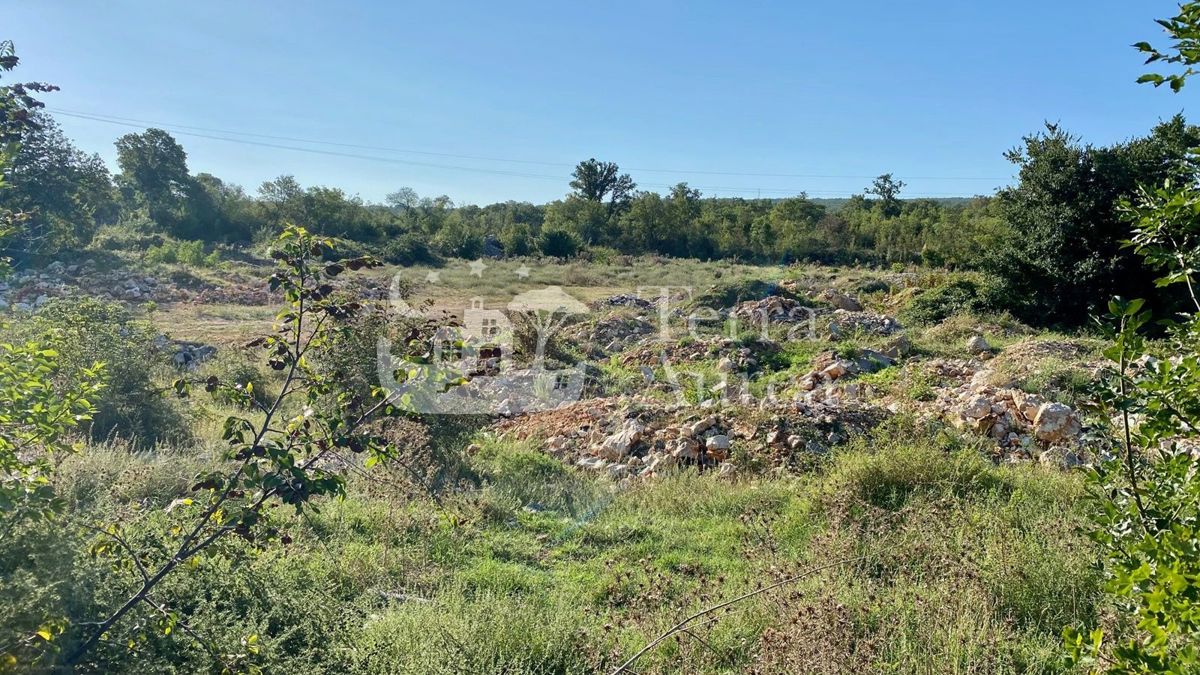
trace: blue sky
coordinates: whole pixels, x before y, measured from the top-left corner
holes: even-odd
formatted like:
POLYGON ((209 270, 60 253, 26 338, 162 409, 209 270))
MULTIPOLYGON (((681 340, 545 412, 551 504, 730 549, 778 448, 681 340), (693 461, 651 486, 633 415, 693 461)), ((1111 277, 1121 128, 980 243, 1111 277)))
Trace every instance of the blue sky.
MULTIPOLYGON (((6 0, 4 38, 13 38, 23 62, 18 77, 55 82, 63 91, 44 97, 52 109, 150 122, 179 132, 193 172, 207 171, 253 190, 263 181, 290 172, 306 185, 330 184, 375 201, 402 185, 426 195, 448 194, 458 203, 555 199, 565 194, 572 164, 590 156, 618 162, 646 190, 685 180, 708 194, 775 197, 806 190, 813 196, 843 196, 860 191, 874 175, 889 171, 907 182, 910 197, 984 194, 1011 179, 1012 168, 1001 155, 1048 119, 1097 144, 1145 133, 1156 121, 1192 107, 1200 87, 1194 83, 1178 95, 1133 83, 1143 69, 1131 42, 1163 42, 1153 19, 1174 15, 1174 2, 1154 0, 847 2, 309 2, 206 2, 6 0), (286 137, 292 140, 236 135, 259 146, 200 137, 231 135, 207 130, 286 137), (380 159, 311 153, 271 146, 287 146, 380 159)), ((114 161, 113 140, 135 127, 59 115, 62 125, 79 146, 114 161)))

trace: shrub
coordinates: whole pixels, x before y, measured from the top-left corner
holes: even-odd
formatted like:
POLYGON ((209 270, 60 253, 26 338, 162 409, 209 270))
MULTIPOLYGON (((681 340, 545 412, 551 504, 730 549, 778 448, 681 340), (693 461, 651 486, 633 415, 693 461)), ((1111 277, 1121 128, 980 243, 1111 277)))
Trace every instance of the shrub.
POLYGON ((577 254, 580 244, 577 238, 571 233, 565 230, 548 229, 542 232, 538 240, 538 247, 544 255, 560 258, 570 258, 577 254))
POLYGON ((96 411, 90 426, 92 437, 98 439, 114 436, 131 439, 146 445, 153 445, 163 440, 184 438, 188 435, 186 421, 176 406, 164 397, 154 380, 155 370, 165 371, 169 366, 155 347, 155 331, 147 322, 135 320, 121 305, 91 299, 57 299, 39 310, 28 323, 12 328, 21 337, 39 339, 54 347, 60 355, 62 378, 57 385, 65 389, 78 384, 77 374, 97 361, 105 366, 107 386, 93 401, 96 411))
POLYGON ((220 259, 219 253, 215 250, 211 253, 206 255, 204 251, 204 243, 200 241, 165 241, 158 245, 152 246, 146 250, 144 257, 145 262, 152 264, 180 264, 192 267, 212 267, 219 263, 220 259))
POLYGON ((246 354, 225 352, 205 366, 202 374, 206 376, 211 375, 217 377, 218 381, 228 384, 232 389, 222 387, 213 389, 210 394, 215 401, 238 407, 248 407, 254 402, 261 406, 269 403, 272 397, 267 380, 255 361, 246 354), (244 394, 249 389, 250 401, 244 394))
POLYGON ((776 283, 755 279, 749 280, 720 282, 695 295, 690 304, 692 308, 699 307, 706 307, 714 309, 721 309, 728 308, 747 300, 756 300, 776 295, 799 301, 807 305, 806 299, 795 295, 776 283))
POLYGON ((379 256, 385 262, 406 266, 420 264, 437 264, 441 262, 440 258, 428 245, 424 238, 413 233, 407 233, 390 239, 380 247, 379 256))
POLYGON ((916 295, 900 313, 902 322, 926 325, 936 324, 956 314, 970 314, 986 311, 989 307, 989 302, 985 296, 986 292, 979 282, 969 279, 958 277, 916 295))

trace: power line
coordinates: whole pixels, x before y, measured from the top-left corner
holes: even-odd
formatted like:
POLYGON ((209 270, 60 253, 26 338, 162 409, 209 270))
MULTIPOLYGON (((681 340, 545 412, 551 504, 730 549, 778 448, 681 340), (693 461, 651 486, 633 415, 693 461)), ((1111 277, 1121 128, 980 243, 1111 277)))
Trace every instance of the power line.
MULTIPOLYGON (((46 108, 48 112, 73 118, 128 127, 145 129, 154 126, 180 135, 252 146, 393 164, 544 180, 563 181, 566 176, 539 174, 490 168, 434 163, 273 143, 229 137, 238 135, 275 140, 392 152, 420 154, 486 161, 497 161, 573 168, 573 165, 436 152, 403 149, 325 141, 224 130, 188 125, 182 125, 50 108, 46 108)), ((812 195, 845 196, 858 195, 860 191, 814 190, 696 185, 696 189, 712 191, 754 193, 759 195, 763 192, 786 195, 805 193, 812 195)), ((746 173, 691 171, 681 170, 676 173, 687 173, 740 176, 783 176, 789 174, 752 174, 746 173)), ((646 187, 670 189, 674 184, 642 183, 646 187)), ((930 194, 929 197, 964 197, 960 194, 930 194)), ((859 176, 840 176, 828 175, 818 177, 839 178, 855 178, 859 176)), ((630 169, 634 171, 666 172, 670 170, 630 169)), ((970 178, 965 180, 994 180, 970 178)))
MULTIPOLYGON (((133 122, 144 125, 169 127, 223 134, 227 136, 243 136, 302 143, 358 149, 442 157, 566 168, 574 168, 574 164, 533 160, 461 154, 330 141, 220 129, 205 127, 161 122, 96 113, 47 108, 50 112, 89 119, 133 122)), ((630 167, 630 171, 649 173, 716 175, 750 177, 832 178, 874 179, 875 175, 741 172, 682 169, 669 169, 630 167)), ((904 176, 909 179, 920 180, 1006 181, 1007 177, 941 176, 914 176, 904 176)))

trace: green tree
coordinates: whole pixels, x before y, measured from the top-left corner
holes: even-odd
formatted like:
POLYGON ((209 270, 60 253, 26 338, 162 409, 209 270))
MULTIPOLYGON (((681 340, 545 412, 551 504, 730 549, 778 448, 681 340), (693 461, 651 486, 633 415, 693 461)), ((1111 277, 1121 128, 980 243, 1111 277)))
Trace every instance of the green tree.
POLYGON ((1045 132, 1024 138, 1024 145, 1006 154, 1019 168, 1019 184, 997 193, 999 212, 1015 234, 997 246, 984 265, 998 278, 1005 301, 1021 319, 1036 324, 1081 324, 1102 307, 1100 299, 1116 295, 1149 298, 1157 313, 1170 312, 1174 298, 1154 292, 1153 276, 1122 243, 1128 233, 1128 225, 1118 210, 1121 200, 1133 196, 1140 184, 1158 185, 1167 178, 1188 179, 1193 173, 1186 159, 1190 148, 1200 144, 1200 130, 1177 117, 1156 126, 1148 136, 1108 147, 1087 146, 1057 126, 1048 124, 1045 132))
POLYGON ((21 237, 13 246, 24 252, 50 254, 64 248, 79 248, 89 243, 99 225, 115 222, 119 210, 109 173, 99 155, 88 155, 75 148, 52 119, 37 115, 37 127, 27 130, 10 166, 10 189, 0 193, 0 206, 28 214, 21 237))
POLYGON ((572 233, 565 230, 555 229, 544 229, 539 237, 538 245, 541 252, 545 255, 560 258, 568 258, 576 255, 580 246, 579 242, 572 233))
POLYGON ((144 208, 153 221, 172 234, 189 238, 198 233, 199 228, 194 227, 191 199, 195 197, 197 189, 188 171, 186 153, 180 144, 166 131, 151 128, 142 133, 125 134, 116 141, 118 166, 121 172, 117 177, 116 182, 128 208, 144 208))
MULTIPOLYGON (((575 168, 570 186, 575 191, 574 196, 591 203, 602 203, 607 199, 606 221, 610 221, 626 208, 636 189, 636 184, 627 173, 621 173, 617 164, 612 162, 602 162, 592 158, 579 163, 575 168)), ((584 237, 585 243, 602 243, 587 237, 584 237)))
MULTIPOLYGON (((1129 246, 1153 269, 1164 273, 1159 284, 1185 286, 1190 305, 1185 321, 1171 325, 1167 358, 1156 358, 1153 347, 1138 332, 1152 318, 1143 301, 1115 299, 1108 304, 1115 321, 1106 355, 1113 364, 1099 386, 1096 405, 1100 420, 1115 420, 1116 451, 1112 460, 1101 462, 1090 478, 1095 509, 1091 536, 1102 548, 1107 590, 1121 615, 1111 629, 1096 628, 1087 633, 1072 626, 1063 631, 1070 661, 1089 670, 1125 673, 1192 673, 1200 671, 1200 479, 1193 448, 1200 435, 1200 301, 1196 294, 1195 262, 1200 260, 1200 186, 1193 175, 1182 181, 1168 178, 1155 187, 1143 186, 1136 197, 1123 203, 1123 209, 1134 224, 1129 246)), ((1200 1, 1181 6, 1178 18, 1159 22, 1174 34, 1197 35, 1200 30, 1200 1)), ((1186 70, 1172 82, 1172 90, 1179 91, 1200 57, 1190 42, 1177 43, 1178 51, 1165 61, 1184 65, 1186 70)), ((1165 80, 1158 76, 1141 80, 1160 84, 1165 80)))
POLYGON ((898 197, 905 184, 904 182, 893 178, 891 172, 877 177, 865 191, 868 194, 874 195, 879 198, 881 211, 885 217, 894 217, 900 214, 900 205, 898 197))

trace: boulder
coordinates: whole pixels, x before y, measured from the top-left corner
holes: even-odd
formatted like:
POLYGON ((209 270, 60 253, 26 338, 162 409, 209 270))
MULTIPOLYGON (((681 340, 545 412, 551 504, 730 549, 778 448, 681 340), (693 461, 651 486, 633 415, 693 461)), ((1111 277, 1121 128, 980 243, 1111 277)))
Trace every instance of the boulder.
POLYGON ((710 436, 706 441, 706 449, 710 451, 727 451, 730 447, 730 439, 727 435, 721 434, 710 436))
POLYGON ((973 354, 987 353, 992 351, 992 348, 983 336, 979 335, 974 335, 967 340, 966 347, 967 351, 973 354))
POLYGON ((882 352, 893 359, 898 359, 909 355, 912 350, 912 345, 910 340, 904 335, 898 335, 886 343, 882 352))
POLYGON ((593 455, 612 461, 619 460, 627 455, 634 444, 640 440, 646 427, 638 420, 631 419, 626 421, 620 430, 604 439, 593 451, 593 455))
POLYGON ((859 301, 848 295, 830 290, 825 293, 823 297, 826 300, 837 309, 853 312, 859 312, 863 310, 863 307, 859 301))
POLYGON ((1060 403, 1045 403, 1039 407, 1033 420, 1034 426, 1034 434, 1039 440, 1051 443, 1055 443, 1072 440, 1080 435, 1082 427, 1078 418, 1070 407, 1060 403))
POLYGON ((830 380, 835 380, 847 374, 849 370, 846 363, 841 361, 835 361, 820 372, 821 375, 830 380))
POLYGON ((978 420, 988 416, 992 413, 992 403, 986 396, 976 396, 967 402, 967 403, 961 411, 964 417, 969 419, 978 420))

